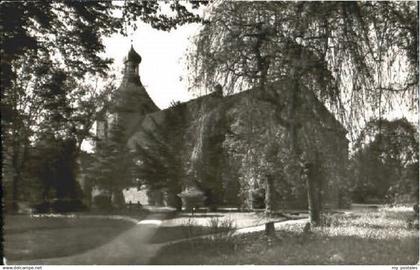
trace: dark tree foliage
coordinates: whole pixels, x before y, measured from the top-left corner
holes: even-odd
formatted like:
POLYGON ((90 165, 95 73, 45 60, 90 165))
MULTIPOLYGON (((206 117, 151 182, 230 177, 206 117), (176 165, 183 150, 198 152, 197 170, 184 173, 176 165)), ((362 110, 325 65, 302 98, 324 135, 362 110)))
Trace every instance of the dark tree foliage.
POLYGON ((150 24, 155 28, 168 31, 184 23, 199 22, 200 18, 192 10, 198 7, 200 3, 192 3, 140 1, 65 1, 1 1, 0 6, 0 23, 1 27, 0 48, 1 57, 0 66, 1 111, 3 156, 6 174, 6 186, 11 187, 12 199, 17 209, 16 202, 19 198, 18 186, 22 186, 22 173, 27 162, 27 157, 33 146, 44 133, 48 132, 57 138, 74 139, 79 150, 83 140, 92 136, 89 132, 92 125, 95 111, 102 106, 113 86, 99 91, 93 86, 89 76, 106 75, 111 60, 99 55, 104 52, 103 38, 118 33, 126 35, 129 27, 135 27, 138 19, 150 24), (164 13, 160 9, 167 7, 172 10, 171 14, 164 13))
MULTIPOLYGON (((201 154, 199 159, 192 161, 191 168, 194 174, 189 176, 193 178, 195 186, 204 192, 206 206, 210 207, 210 209, 215 209, 222 204, 225 197, 224 193, 227 187, 223 182, 223 172, 226 165, 226 158, 223 147, 223 143, 225 139, 225 133, 226 129, 224 119, 213 118, 209 118, 213 120, 208 120, 202 124, 207 126, 206 130, 207 134, 196 134, 196 136, 203 136, 201 144, 201 154)), ((223 111, 220 107, 207 114, 215 114, 218 110, 222 110, 219 114, 223 114, 223 111)))
MULTIPOLYGON (((228 94, 251 88, 258 87, 261 95, 266 100, 275 100, 275 97, 266 96, 266 84, 277 81, 285 77, 290 78, 293 82, 287 118, 284 124, 288 131, 292 148, 292 163, 303 164, 312 160, 300 160, 304 153, 298 142, 303 135, 299 131, 299 122, 296 114, 299 108, 299 93, 303 87, 308 88, 332 110, 349 131, 352 139, 364 124, 366 111, 371 110, 375 115, 382 116, 384 112, 392 109, 395 104, 406 104, 408 108, 413 109, 417 107, 415 92, 418 81, 418 11, 415 3, 389 2, 221 2, 214 5, 209 17, 209 21, 202 29, 196 40, 196 48, 190 54, 191 73, 194 91, 220 83, 228 94)), ((266 191, 271 190, 270 181, 266 181, 266 191)), ((256 120, 250 117, 250 131, 256 120)), ((308 180, 307 191, 313 190, 310 186, 312 180, 308 180)))
POLYGON ((87 177, 91 184, 103 190, 111 199, 113 207, 118 208, 123 206, 124 202, 122 190, 135 184, 134 163, 133 155, 127 146, 126 133, 125 135, 124 125, 121 120, 119 120, 112 124, 107 139, 105 140, 98 140, 96 144, 96 150, 92 161, 89 168, 87 170, 87 177))
MULTIPOLYGON (((53 64, 47 58, 37 57, 29 54, 25 61, 17 61, 21 66, 16 69, 19 79, 14 80, 12 86, 13 91, 7 93, 3 98, 2 102, 8 103, 12 109, 13 115, 10 121, 2 121, 2 151, 4 162, 4 167, 7 172, 5 176, 5 182, 13 181, 4 192, 12 194, 11 199, 16 209, 16 203, 21 197, 19 193, 19 187, 30 187, 30 183, 22 183, 23 179, 22 174, 29 162, 28 157, 32 155, 31 151, 35 151, 33 146, 39 143, 47 135, 58 140, 69 140, 74 141, 77 150, 75 155, 67 157, 71 159, 77 159, 83 140, 90 137, 90 129, 93 123, 93 119, 97 106, 101 106, 111 87, 105 87, 104 91, 96 92, 94 88, 81 84, 65 70, 53 64)), ((50 148, 52 152, 58 148, 50 148)))
MULTIPOLYGON (((9 91, 13 80, 17 76, 14 70, 16 60, 23 57, 28 53, 39 55, 60 56, 67 69, 71 72, 73 76, 81 77, 88 73, 94 73, 99 72, 104 74, 111 60, 102 58, 98 55, 105 50, 101 38, 119 32, 126 35, 127 26, 135 26, 138 20, 148 23, 155 28, 168 31, 181 24, 201 21, 199 17, 192 12, 192 8, 198 8, 198 2, 190 4, 177 1, 171 1, 167 3, 155 1, 125 1, 124 3, 116 1, 63 1, 57 2, 45 1, 41 2, 35 1, 9 2, 4 0, 0 6, 0 14, 2 30, 1 41, 1 83, 2 95, 9 91), (173 14, 169 15, 162 13, 161 8, 169 7, 173 14)), ((7 104, 2 104, 3 109, 7 110, 7 104)))
POLYGON ((418 172, 419 168, 418 153, 418 134, 415 127, 404 118, 391 121, 382 119, 370 121, 367 126, 362 132, 355 145, 355 152, 352 158, 352 169, 354 182, 353 199, 357 202, 367 202, 371 201, 392 203, 406 200, 405 202, 418 200, 418 172))
POLYGON ((228 94, 262 84, 261 78, 271 82, 276 81, 284 77, 296 77, 299 83, 311 89, 330 108, 354 136, 364 124, 364 111, 369 109, 379 117, 387 111, 402 103, 414 110, 417 106, 415 91, 418 80, 418 12, 416 2, 309 2, 222 2, 215 5, 210 13, 208 22, 202 29, 196 40, 196 49, 191 51, 190 58, 191 77, 194 91, 198 91, 202 85, 206 90, 216 83, 220 83, 228 94))
POLYGON ((182 191, 183 186, 185 186, 186 172, 184 147, 185 149, 186 111, 185 104, 175 103, 169 108, 170 112, 166 114, 163 123, 158 123, 154 121, 153 130, 144 130, 145 138, 144 144, 138 144, 136 148, 136 158, 138 161, 137 165, 136 176, 140 179, 140 183, 145 185, 152 190, 166 189, 168 196, 168 203, 172 206, 180 209, 182 205, 180 199, 177 195, 182 191))
POLYGON ((31 185, 38 185, 38 189, 23 189, 23 193, 31 197, 36 202, 50 202, 53 200, 57 200, 81 198, 81 190, 76 178, 78 167, 76 162, 77 150, 76 141, 68 139, 57 139, 51 134, 45 134, 35 146, 30 153, 28 165, 24 173, 27 179, 31 180, 32 183, 23 183, 31 185), (34 194, 32 193, 38 193, 38 196, 34 194))

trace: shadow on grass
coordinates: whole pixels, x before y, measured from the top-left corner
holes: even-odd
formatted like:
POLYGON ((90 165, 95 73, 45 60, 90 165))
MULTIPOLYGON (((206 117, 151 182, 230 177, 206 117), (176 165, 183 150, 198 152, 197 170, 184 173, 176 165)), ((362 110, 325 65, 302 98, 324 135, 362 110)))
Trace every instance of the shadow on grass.
POLYGON ((15 218, 12 222, 6 220, 6 224, 4 232, 4 253, 6 258, 10 260, 23 260, 42 259, 66 256, 77 254, 107 243, 123 232, 136 225, 130 222, 119 220, 79 218, 31 218, 27 216, 15 218), (22 223, 15 223, 18 221, 22 223))
POLYGON ((211 228, 204 226, 197 226, 199 225, 191 226, 181 225, 179 226, 171 226, 165 227, 163 226, 159 228, 157 232, 150 241, 151 244, 162 243, 182 239, 209 234, 211 233, 211 228))
POLYGON ((316 233, 306 234, 306 235, 288 231, 279 231, 275 240, 269 240, 262 232, 236 236, 225 239, 199 239, 178 243, 164 247, 150 263, 159 265, 172 264, 185 264, 189 265, 208 264, 227 264, 231 265, 238 264, 279 265, 316 264, 332 265, 339 264, 374 264, 397 265, 408 265, 417 263, 419 250, 418 235, 401 239, 389 239, 383 240, 353 236, 344 236, 326 237, 316 233))

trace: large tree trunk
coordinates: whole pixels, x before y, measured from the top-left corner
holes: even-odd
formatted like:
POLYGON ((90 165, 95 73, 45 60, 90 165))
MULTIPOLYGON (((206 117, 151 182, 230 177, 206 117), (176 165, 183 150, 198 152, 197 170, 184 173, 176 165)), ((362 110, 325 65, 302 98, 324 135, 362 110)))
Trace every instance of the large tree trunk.
MULTIPOLYGON (((18 200, 19 202, 19 197, 20 189, 19 191, 21 176, 21 170, 22 166, 20 166, 19 161, 20 156, 19 155, 21 151, 20 152, 19 142, 15 141, 14 142, 13 151, 12 156, 13 154, 12 161, 13 172, 12 183, 12 210, 13 212, 17 212, 19 211, 18 200)), ((17 138, 13 138, 14 141, 17 138)))
MULTIPOLYGON (((299 130, 302 125, 299 121, 299 117, 297 115, 299 105, 300 83, 301 78, 304 73, 304 68, 300 65, 306 60, 304 60, 301 49, 297 49, 295 57, 298 59, 295 66, 291 71, 291 77, 293 78, 294 86, 292 90, 289 108, 290 127, 291 145, 293 154, 296 161, 302 164, 302 161, 308 164, 309 160, 300 160, 303 152, 299 144, 299 130)), ((321 198, 317 175, 314 170, 313 164, 310 164, 309 169, 307 172, 305 184, 306 186, 308 197, 308 209, 311 222, 314 226, 319 225, 321 209, 321 204, 320 202, 321 198)))
POLYGON ((272 214, 273 206, 273 202, 272 198, 273 192, 273 179, 271 175, 267 175, 265 181, 265 211, 266 215, 270 216, 272 214))
POLYGON ((18 203, 19 195, 18 187, 20 182, 19 179, 20 177, 18 173, 16 172, 14 172, 12 186, 12 200, 11 211, 15 213, 19 211, 18 203))
POLYGON ((321 204, 320 191, 320 185, 318 177, 313 164, 307 164, 306 167, 307 173, 306 178, 306 182, 308 201, 308 206, 310 221, 313 226, 317 226, 320 225, 321 204))

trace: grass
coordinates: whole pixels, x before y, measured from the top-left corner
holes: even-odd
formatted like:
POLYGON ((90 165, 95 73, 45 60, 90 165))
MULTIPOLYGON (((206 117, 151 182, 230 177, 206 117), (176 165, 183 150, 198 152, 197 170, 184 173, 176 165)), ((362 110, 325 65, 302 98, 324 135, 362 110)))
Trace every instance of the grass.
POLYGON ((25 260, 66 256, 77 254, 104 244, 123 232, 134 226, 134 223, 122 220, 115 220, 99 218, 90 218, 86 217, 82 218, 74 217, 36 217, 22 216, 5 216, 4 239, 4 249, 5 257, 10 260, 25 260))
MULTIPOLYGON (((193 214, 186 212, 182 212, 176 213, 169 217, 170 221, 163 224, 159 228, 157 233, 151 238, 151 243, 162 243, 170 241, 174 241, 187 238, 216 233, 231 230, 235 228, 242 228, 255 226, 263 224, 268 221, 267 220, 263 213, 247 212, 198 212, 193 214)), ((277 221, 282 218, 276 218, 277 221)))
POLYGON ((293 265, 300 264, 382 264, 400 265, 416 264, 418 260, 419 245, 418 236, 418 230, 409 228, 407 220, 413 218, 412 212, 402 211, 390 211, 384 210, 375 212, 364 212, 352 214, 338 214, 326 216, 324 220, 324 226, 315 228, 309 233, 303 233, 303 225, 293 224, 280 226, 275 238, 267 238, 262 232, 233 236, 222 239, 199 239, 178 243, 164 247, 156 257, 152 260, 152 264, 231 264, 293 265))
POLYGON ((190 238, 203 235, 226 233, 233 232, 237 228, 236 223, 230 216, 216 215, 208 215, 206 219, 195 220, 194 217, 189 217, 188 219, 184 219, 180 225, 179 220, 174 225, 176 226, 163 226, 159 228, 157 233, 154 235, 150 241, 151 244, 157 243, 161 243, 183 239, 190 238))

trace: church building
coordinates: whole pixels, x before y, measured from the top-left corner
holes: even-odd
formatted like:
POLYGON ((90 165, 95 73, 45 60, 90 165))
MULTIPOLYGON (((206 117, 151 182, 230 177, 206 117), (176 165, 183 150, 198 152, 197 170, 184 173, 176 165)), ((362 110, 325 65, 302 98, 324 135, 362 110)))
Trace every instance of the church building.
MULTIPOLYGON (((142 59, 132 46, 124 62, 125 68, 121 84, 107 107, 102 110, 97 119, 97 136, 102 140, 106 141, 112 126, 118 123, 122 126, 128 149, 136 154, 136 167, 134 176, 140 184, 123 189, 125 202, 179 207, 179 193, 193 187, 202 191, 205 195, 207 207, 227 206, 248 209, 264 207, 269 189, 273 207, 277 209, 307 209, 307 195, 301 167, 292 159, 293 154, 292 143, 299 144, 301 157, 313 165, 319 186, 318 191, 323 208, 340 208, 346 205, 348 196, 347 181, 345 171, 348 155, 348 142, 345 129, 316 97, 311 91, 301 85, 298 96, 299 105, 296 109, 294 119, 290 117, 291 100, 294 89, 292 80, 286 78, 267 84, 264 94, 260 89, 246 89, 236 94, 225 95, 221 87, 217 86, 207 95, 182 103, 178 103, 164 110, 158 108, 148 94, 139 77, 139 66, 142 59), (297 125, 297 141, 291 141, 291 125, 297 125)), ((94 188, 92 196, 99 194, 94 188)))

